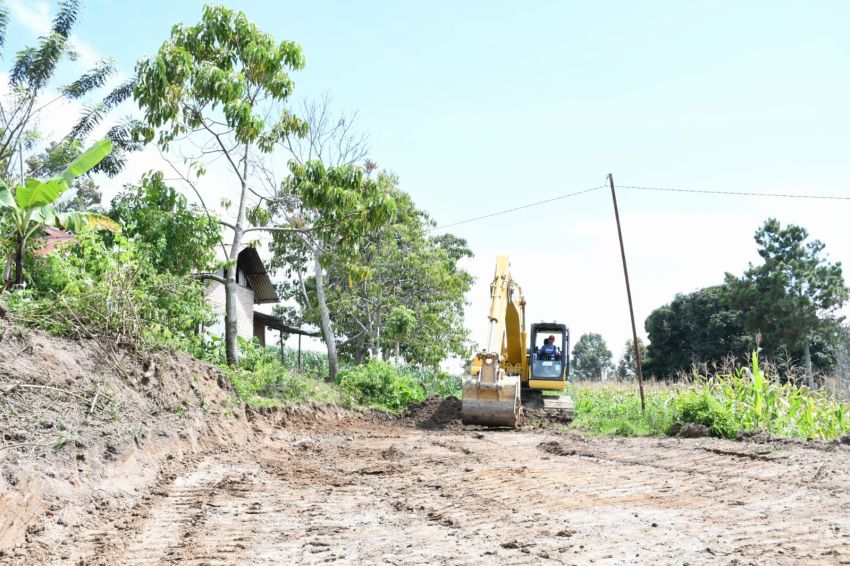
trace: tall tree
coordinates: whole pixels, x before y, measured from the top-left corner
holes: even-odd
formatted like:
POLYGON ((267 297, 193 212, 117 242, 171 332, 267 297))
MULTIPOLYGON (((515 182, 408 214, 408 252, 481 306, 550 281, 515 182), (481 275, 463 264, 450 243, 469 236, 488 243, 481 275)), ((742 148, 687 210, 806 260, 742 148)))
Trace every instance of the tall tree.
MULTIPOLYGON (((399 356, 409 364, 435 366, 452 354, 465 357, 468 332, 464 325, 464 297, 474 279, 458 265, 461 260, 472 255, 465 241, 450 234, 432 235, 433 220, 417 209, 408 195, 394 187, 392 194, 398 209, 394 219, 369 233, 360 246, 357 256, 352 259, 333 254, 327 256, 326 296, 331 318, 336 333, 347 338, 339 352, 359 365, 369 353, 375 359, 394 351, 396 346, 390 326, 393 310, 402 308, 410 311, 416 322, 409 339, 398 342, 399 356), (352 271, 363 274, 358 277, 348 277, 352 271)), ((281 295, 292 300, 298 309, 289 309, 287 314, 296 325, 304 322, 319 324, 312 278, 303 279, 292 267, 298 265, 285 257, 297 248, 291 244, 280 246, 281 269, 289 276, 281 287, 281 295)), ((398 181, 393 175, 380 174, 393 188, 398 181)))
POLYGON ((242 13, 222 6, 206 5, 200 23, 192 26, 176 25, 156 55, 137 64, 138 81, 133 92, 147 124, 144 130, 145 139, 151 141, 159 128, 158 142, 165 152, 177 140, 191 138, 193 144, 202 149, 194 163, 194 176, 186 174, 183 179, 203 201, 204 188, 200 176, 209 161, 221 158, 228 166, 231 184, 239 194, 235 221, 220 220, 232 233, 228 248, 221 244, 227 259, 223 276, 208 273, 204 276, 225 285, 225 345, 227 362, 232 365, 238 362, 237 337, 236 262, 245 234, 254 231, 285 230, 289 228, 258 225, 248 219, 249 198, 253 190, 262 183, 253 161, 259 154, 268 154, 290 136, 304 136, 306 124, 283 107, 294 89, 290 73, 305 66, 301 48, 292 41, 278 42, 270 35, 263 32, 242 13))
MULTIPOLYGON (((115 61, 108 59, 102 60, 74 80, 65 84, 57 84, 54 76, 67 74, 59 67, 64 62, 78 58, 69 36, 81 10, 81 0, 61 0, 48 34, 39 38, 36 45, 26 46, 17 51, 0 106, 0 177, 10 185, 15 178, 19 183, 24 175, 33 178, 54 175, 63 169, 76 155, 66 155, 69 149, 75 149, 78 155, 84 143, 108 113, 129 97, 133 81, 126 81, 95 102, 90 97, 106 85, 116 71, 115 61), (82 104, 84 109, 77 123, 58 140, 43 140, 38 131, 38 123, 60 101, 82 104), (34 167, 26 168, 27 151, 41 154, 34 167), (48 165, 53 163, 53 170, 43 170, 38 164, 48 165)), ((135 123, 131 120, 125 120, 110 128, 105 136, 113 142, 113 151, 93 169, 115 175, 124 165, 123 152, 139 149, 140 145, 132 139, 130 132, 135 123)), ((0 49, 4 46, 9 16, 7 6, 0 4, 0 49)))
POLYGON ((763 260, 762 265, 751 265, 741 278, 726 274, 730 300, 741 310, 744 325, 750 330, 761 334, 768 352, 775 352, 784 346, 790 350, 801 352, 810 387, 814 387, 812 356, 812 344, 816 339, 835 334, 843 318, 837 312, 848 300, 848 290, 844 283, 841 262, 829 263, 824 253, 825 244, 818 240, 809 240, 809 233, 805 228, 794 225, 783 227, 778 220, 770 218, 758 229, 755 236, 759 254, 763 260))
POLYGON ((581 336, 574 346, 573 353, 572 374, 579 379, 603 379, 613 368, 612 355, 603 337, 597 333, 586 333, 581 336))
POLYGON ((678 294, 670 304, 655 309, 646 320, 645 327, 650 342, 647 351, 648 359, 645 365, 645 373, 661 378, 673 377, 678 371, 688 371, 696 364, 718 363, 730 356, 745 361, 753 345, 742 324, 740 311, 727 300, 724 285, 704 288, 687 294, 678 294))
POLYGON ((355 259, 367 235, 392 218, 396 209, 395 201, 384 178, 373 179, 363 168, 349 165, 340 167, 325 167, 322 163, 313 161, 301 165, 293 160, 290 164, 291 175, 285 180, 276 198, 271 201, 274 217, 281 227, 288 227, 274 234, 274 250, 285 253, 285 262, 291 265, 296 272, 301 273, 312 263, 317 312, 328 354, 330 380, 335 379, 338 368, 337 340, 331 317, 326 290, 326 274, 334 258, 341 260, 346 269, 345 275, 352 279, 365 276, 363 270, 358 270, 355 259))
MULTIPOLYGON (((617 365, 616 376, 621 379, 634 379, 636 375, 636 370, 637 366, 633 341, 630 339, 626 341, 622 355, 617 365)), ((642 363, 645 366, 649 360, 647 352, 647 348, 642 339, 638 337, 638 346, 642 363)))

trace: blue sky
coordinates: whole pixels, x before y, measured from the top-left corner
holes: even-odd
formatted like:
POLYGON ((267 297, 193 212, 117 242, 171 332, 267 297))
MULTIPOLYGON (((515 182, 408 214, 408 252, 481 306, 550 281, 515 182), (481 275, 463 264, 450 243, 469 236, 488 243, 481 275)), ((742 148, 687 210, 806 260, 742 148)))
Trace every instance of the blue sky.
MULTIPOLYGON (((399 174, 403 187, 442 224, 602 184, 610 171, 621 184, 730 190, 850 195, 850 174, 846 169, 847 140, 850 129, 850 40, 845 30, 850 8, 846 2, 294 2, 228 2, 276 37, 301 43, 308 67, 296 75, 296 98, 316 98, 327 91, 341 110, 358 112, 359 127, 369 135, 372 159, 399 174)), ((521 212, 456 227, 452 231, 468 239, 478 257, 467 265, 479 279, 467 316, 476 338, 484 331, 487 287, 496 253, 512 254, 515 277, 525 285, 531 319, 564 320, 576 333, 600 331, 617 355, 630 331, 609 194, 599 191, 521 212)), ((683 292, 721 281, 724 271, 740 272, 757 257, 751 235, 767 216, 801 224, 825 242, 832 258, 850 264, 850 244, 844 230, 850 202, 811 202, 623 191, 619 194, 639 326, 651 310, 683 292)), ((96 54, 111 55, 129 75, 136 59, 155 51, 175 22, 193 23, 200 17, 202 1, 88 1, 76 34, 96 54)), ((32 26, 23 25, 21 14, 51 12, 51 3, 6 0, 13 8, 12 47, 33 36, 32 26)))

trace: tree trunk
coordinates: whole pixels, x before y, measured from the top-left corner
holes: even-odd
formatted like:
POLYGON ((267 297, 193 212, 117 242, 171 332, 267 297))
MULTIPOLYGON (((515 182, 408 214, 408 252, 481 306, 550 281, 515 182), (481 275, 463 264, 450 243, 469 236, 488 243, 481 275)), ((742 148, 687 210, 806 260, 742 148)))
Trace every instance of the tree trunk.
POLYGON ((323 269, 320 262, 320 258, 317 254, 314 267, 315 271, 314 275, 317 299, 320 315, 322 330, 327 349, 329 372, 328 381, 333 382, 336 378, 338 370, 338 361, 336 349, 335 335, 331 326, 330 316, 325 297, 323 282, 323 269))
POLYGON ((247 167, 248 149, 246 145, 243 169, 240 198, 236 221, 233 230, 234 234, 229 254, 229 266, 224 271, 225 281, 225 339, 226 361, 229 366, 236 366, 239 361, 238 340, 238 314, 236 292, 237 259, 241 249, 241 243, 246 223, 247 192, 248 188, 246 181, 248 171, 247 167))
POLYGON ((238 312, 236 294, 236 266, 227 267, 224 272, 225 280, 224 288, 225 292, 225 343, 226 361, 229 366, 234 366, 238 364, 239 359, 238 344, 237 340, 238 332, 238 312))
POLYGON ((804 342, 803 358, 806 374, 808 386, 811 390, 815 390, 815 385, 813 375, 810 347, 810 339, 811 338, 807 337, 804 342))
POLYGON ((20 238, 17 243, 15 251, 15 275, 14 284, 15 288, 20 288, 23 284, 23 267, 25 243, 25 239, 20 238))
POLYGON ((395 364, 399 366, 400 348, 400 340, 397 339, 395 342, 395 364))
POLYGON ((362 365, 365 361, 365 357, 367 350, 366 342, 367 334, 363 333, 355 342, 354 365, 362 365))

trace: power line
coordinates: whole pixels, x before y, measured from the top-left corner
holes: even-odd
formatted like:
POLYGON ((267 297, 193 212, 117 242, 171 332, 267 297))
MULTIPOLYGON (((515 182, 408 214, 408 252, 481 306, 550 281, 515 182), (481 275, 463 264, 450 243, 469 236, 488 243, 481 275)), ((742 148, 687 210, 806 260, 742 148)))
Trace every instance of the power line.
POLYGON ((738 196, 772 197, 777 198, 809 199, 822 200, 850 200, 850 196, 830 195, 814 195, 775 193, 747 192, 731 191, 709 190, 674 188, 653 187, 618 185, 618 188, 652 191, 704 194, 712 194, 738 196))
POLYGON ((456 222, 435 227, 431 230, 438 230, 476 221, 501 215, 545 204, 605 188, 605 185, 599 186, 558 196, 543 200, 483 215, 466 219, 456 222))

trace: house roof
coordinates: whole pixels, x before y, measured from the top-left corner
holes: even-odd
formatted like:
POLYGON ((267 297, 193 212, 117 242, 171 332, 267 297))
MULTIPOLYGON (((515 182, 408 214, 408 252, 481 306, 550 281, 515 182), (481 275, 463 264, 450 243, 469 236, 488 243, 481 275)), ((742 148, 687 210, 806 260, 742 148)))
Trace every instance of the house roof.
POLYGON ((288 334, 297 334, 316 337, 320 335, 319 331, 312 331, 303 329, 285 324, 281 318, 277 316, 255 311, 254 314, 254 321, 260 323, 269 329, 281 331, 288 334))
POLYGON ((53 252, 61 243, 72 241, 74 238, 73 234, 62 230, 47 226, 43 227, 43 236, 38 239, 41 246, 35 253, 38 256, 45 256, 53 252))
POLYGON ((248 279, 251 287, 254 291, 254 300, 255 304, 276 303, 280 301, 275 288, 271 281, 263 263, 256 249, 251 247, 246 247, 239 253, 237 261, 237 266, 245 275, 248 279))

